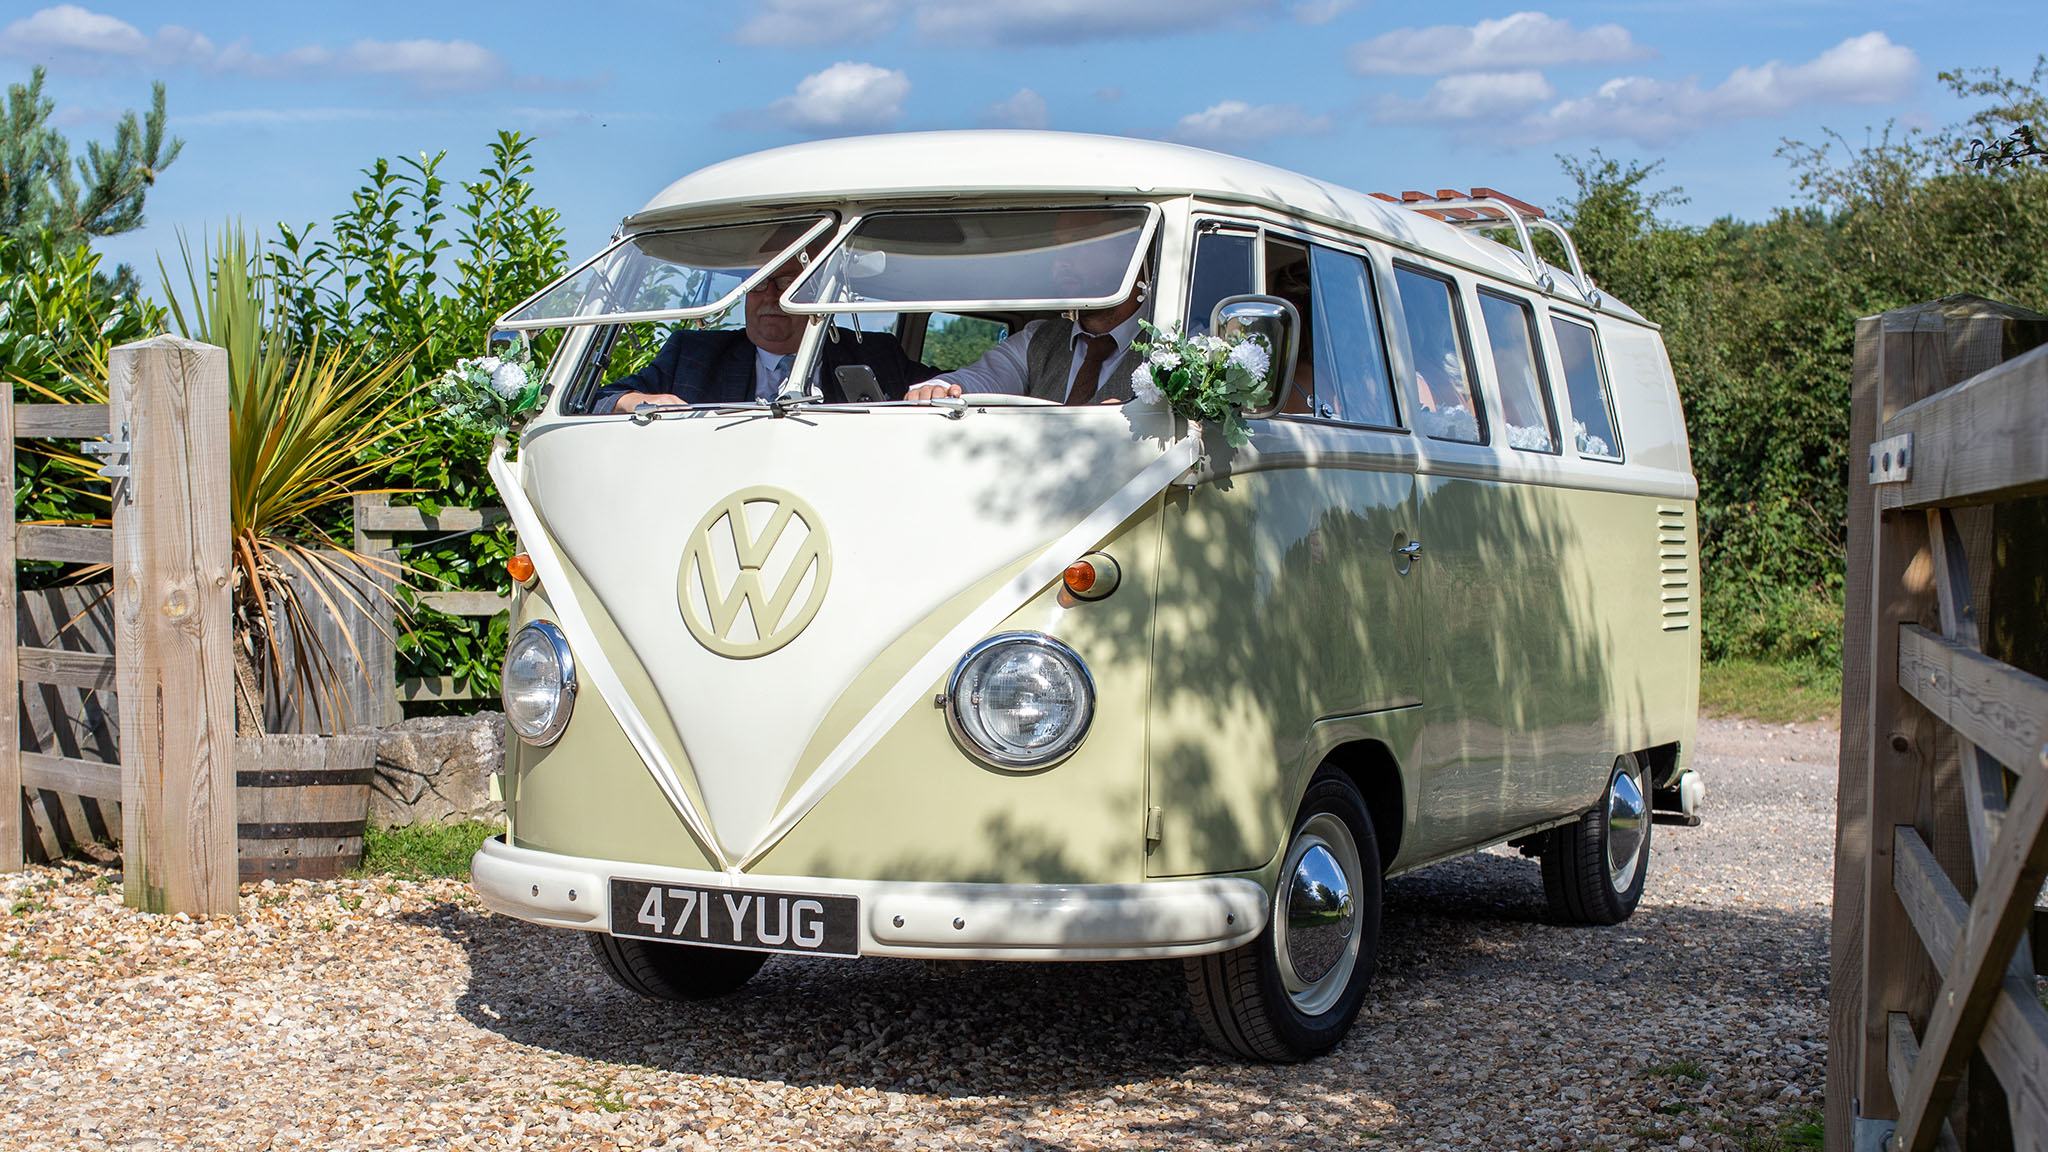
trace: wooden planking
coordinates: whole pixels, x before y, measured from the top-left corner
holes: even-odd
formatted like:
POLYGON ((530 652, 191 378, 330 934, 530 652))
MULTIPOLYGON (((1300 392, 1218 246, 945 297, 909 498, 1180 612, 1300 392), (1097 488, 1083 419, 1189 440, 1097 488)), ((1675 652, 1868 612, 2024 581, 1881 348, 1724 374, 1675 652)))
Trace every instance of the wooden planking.
MULTIPOLYGON (((334 674, 331 685, 270 684, 265 706, 266 732, 285 734, 327 734, 378 727, 401 717, 383 710, 381 680, 391 675, 394 641, 385 594, 392 582, 371 566, 358 566, 341 552, 322 550, 316 554, 324 563, 290 567, 289 581, 307 609, 315 638, 334 674), (321 571, 349 590, 344 594, 333 582, 316 585, 313 571, 321 571)), ((296 657, 294 639, 287 633, 278 637, 287 669, 296 657)), ((316 666, 324 663, 315 655, 316 666)))
POLYGON ((462 686, 462 681, 450 676, 427 678, 409 678, 398 682, 398 695, 405 701, 434 701, 479 699, 482 695, 462 686))
POLYGON ((14 553, 16 560, 35 560, 63 563, 106 564, 111 562, 113 551, 113 531, 108 528, 21 524, 15 529, 16 539, 14 553))
POLYGON ((109 432, 108 406, 104 404, 52 404, 17 404, 13 406, 13 425, 9 438, 83 439, 104 437, 109 432))
POLYGON ((1917 625, 1905 625, 1899 637, 1899 682, 1922 704, 1965 737, 2021 776, 2048 770, 2048 682, 1942 638, 1917 625))
POLYGON ((110 655, 23 646, 17 649, 19 661, 19 679, 30 682, 96 690, 112 690, 115 685, 115 657, 110 655))
POLYGON ((22 752, 21 756, 22 766, 22 786, 101 800, 118 801, 122 799, 122 771, 120 765, 89 761, 42 753, 22 752))
MULTIPOLYGON (((2035 996, 2032 983, 2021 971, 2008 970, 1986 1023, 1982 1040, 1982 1053, 2006 1090, 2015 1133, 2037 1133, 2035 1147, 2048 1147, 2048 1079, 2041 1074, 2048 1065, 2048 1013, 2035 996)), ((1942 873, 1930 850, 1911 828, 1896 829, 1895 884, 1934 965, 1945 970, 1953 959, 1969 915, 1969 906, 1942 873)))
MULTIPOLYGON (((1898 1144, 1907 1152, 1923 1152, 1932 1146, 1941 1118, 1945 1115, 1997 1001, 2019 940, 2031 922, 2033 899, 2048 876, 2048 771, 2025 776, 2013 796, 2004 832, 1998 839, 1960 939, 1963 945, 1943 968, 1944 976, 1922 1040, 1922 1059, 1914 1068, 1907 1096, 1899 1100, 1898 1144)), ((2020 1070, 2038 1077, 2048 1072, 2039 1058, 2020 1070)))
POLYGON ((238 912, 234 792, 228 445, 228 382, 225 350, 166 335, 118 347, 110 357, 111 422, 132 428, 130 499, 115 502, 114 582, 123 785, 124 892, 128 905, 151 911, 230 916, 238 912))
POLYGON ((1919 1045, 1908 1016, 1902 1012, 1892 1012, 1887 1017, 1888 1040, 1886 1070, 1895 1097, 1903 1098, 1910 1082, 1912 1068, 1919 1058, 1919 1045))
MULTIPOLYGON (((20 749, 99 763, 118 762, 116 707, 112 691, 67 687, 23 679, 17 695, 20 749)), ((15 620, 17 643, 34 648, 61 650, 75 654, 110 653, 115 646, 110 585, 71 585, 18 592, 15 620)), ((24 790, 26 820, 23 830, 28 858, 44 861, 62 859, 74 845, 86 842, 112 844, 120 839, 121 815, 117 802, 43 788, 24 790)))
POLYGON ((1910 479, 1902 483, 1880 485, 1879 499, 1884 507, 1979 504, 2048 491, 2048 422, 2040 417, 2048 403, 2048 347, 2041 347, 1900 411, 1884 423, 1879 436, 1912 435, 1910 479))
POLYGON ((472 530, 505 521, 506 515, 502 508, 479 509, 456 507, 443 508, 438 513, 430 514, 418 506, 359 504, 357 531, 366 533, 421 532, 450 532, 472 530))
POLYGON ((510 608, 511 597, 491 592, 453 591, 421 593, 416 597, 420 605, 442 613, 459 616, 491 616, 510 608))
POLYGON ((7 509, 4 528, 0 528, 0 873, 21 871, 25 865, 21 799, 22 779, 19 724, 19 686, 15 653, 17 642, 16 528, 14 491, 15 461, 14 449, 15 413, 11 382, 7 399, 0 403, 0 494, 7 509))
MULTIPOLYGON (((1926 1002, 1940 978, 1915 943, 1912 926, 1891 889, 1893 827, 1920 820, 1921 782, 1935 772, 1936 753, 1917 705, 1897 684, 1897 639, 1902 622, 1938 623, 1923 514, 1885 513, 1876 507, 1869 484, 1852 484, 1845 602, 1843 734, 1838 784, 1835 924, 1831 939, 1831 1025, 1827 1132, 1846 1134, 1852 1127, 1847 1102, 1858 1098, 1863 1118, 1897 1116, 1886 1070, 1888 1013, 1926 1002)), ((1861 454, 1884 416, 1947 386, 1947 317, 1939 310, 1905 310, 1859 321, 1851 416, 1852 448, 1861 454)))

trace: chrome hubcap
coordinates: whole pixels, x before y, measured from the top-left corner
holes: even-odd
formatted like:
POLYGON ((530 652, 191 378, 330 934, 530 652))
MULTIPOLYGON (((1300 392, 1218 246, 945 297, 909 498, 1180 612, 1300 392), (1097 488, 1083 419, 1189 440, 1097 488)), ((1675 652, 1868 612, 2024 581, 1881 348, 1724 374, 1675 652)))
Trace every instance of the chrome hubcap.
POLYGON ((1304 825, 1291 847, 1276 897, 1275 927, 1283 985, 1296 1006, 1308 1016, 1323 1013, 1340 998, 1357 963, 1360 942, 1355 927, 1354 892, 1358 884, 1360 867, 1357 847, 1348 827, 1334 815, 1319 812, 1304 825))
POLYGON ((1611 886, 1618 893, 1626 893, 1633 884, 1640 862, 1640 853, 1648 833, 1649 813, 1642 789, 1632 768, 1617 768, 1611 780, 1607 798, 1607 860, 1611 886))

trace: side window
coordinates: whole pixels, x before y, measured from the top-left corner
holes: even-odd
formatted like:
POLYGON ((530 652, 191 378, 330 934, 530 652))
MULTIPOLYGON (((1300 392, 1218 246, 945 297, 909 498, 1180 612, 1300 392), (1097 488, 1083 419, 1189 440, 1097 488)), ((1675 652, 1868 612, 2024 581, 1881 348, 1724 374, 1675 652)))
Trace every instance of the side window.
MULTIPOLYGON (((1314 299, 1314 348, 1315 411, 1338 420, 1383 427, 1398 426, 1383 338, 1379 324, 1370 268, 1362 257, 1317 246, 1312 248, 1314 299)), ((1312 350, 1304 347, 1304 358, 1312 350)))
POLYGON ((1402 303, 1420 403, 1416 419, 1420 430, 1432 438, 1472 443, 1486 443, 1485 417, 1471 384, 1474 377, 1460 310, 1451 281, 1413 267, 1396 266, 1396 284, 1402 303))
POLYGON ((1305 415, 1315 412, 1316 380, 1315 348, 1317 320, 1312 302, 1313 294, 1309 247, 1297 241, 1268 235, 1265 246, 1266 293, 1281 298, 1293 305, 1301 322, 1297 336, 1297 354, 1292 375, 1284 387, 1277 409, 1279 413, 1305 415))
POLYGON ((974 317, 935 312, 928 316, 919 358, 922 362, 942 371, 951 371, 974 363, 990 348, 1009 335, 1009 327, 1002 322, 974 317))
POLYGON ((1598 352, 1595 330, 1589 325, 1554 315, 1552 320, 1573 418, 1573 431, 1578 452, 1584 456, 1616 460, 1621 459, 1621 442, 1614 421, 1610 393, 1598 352))
POLYGON ((1210 318, 1216 304, 1226 297, 1255 291, 1253 254, 1254 235, 1248 233, 1211 231, 1201 234, 1197 239, 1189 295, 1189 307, 1184 330, 1189 334, 1208 334, 1210 318))
POLYGON ((1552 453, 1559 451, 1548 385, 1540 363, 1534 314, 1528 303, 1483 289, 1479 294, 1482 317, 1498 380, 1506 439, 1513 448, 1552 453))

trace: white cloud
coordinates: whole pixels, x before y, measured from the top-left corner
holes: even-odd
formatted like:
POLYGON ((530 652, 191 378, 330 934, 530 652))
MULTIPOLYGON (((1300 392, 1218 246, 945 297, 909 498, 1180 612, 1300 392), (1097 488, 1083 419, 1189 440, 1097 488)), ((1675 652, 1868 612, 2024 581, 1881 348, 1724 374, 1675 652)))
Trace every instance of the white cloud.
MULTIPOLYGON (((1276 8, 1281 0, 1125 0, 1113 5, 1097 0, 911 0, 759 0, 756 15, 737 30, 734 37, 742 43, 791 46, 871 40, 888 32, 908 17, 920 38, 954 44, 1075 43, 1125 37, 1168 35, 1230 21, 1248 13, 1276 8)), ((1352 0, 1306 0, 1297 7, 1311 11, 1332 7, 1332 16, 1352 0)))
POLYGON ((1789 66, 1777 61, 1737 70, 1713 89, 1703 89, 1696 80, 1668 81, 1639 76, 1612 78, 1590 96, 1561 102, 1525 121, 1521 136, 1545 140, 1577 135, 1620 136, 1653 146, 1689 134, 1706 125, 1731 119, 1772 115, 1806 103, 1876 103, 1904 98, 1913 89, 1920 72, 1920 60, 1911 49, 1892 43, 1882 32, 1871 32, 1846 40, 1804 64, 1789 66))
POLYGON ((1533 106, 1556 97, 1555 89, 1540 72, 1528 70, 1503 73, 1471 73, 1440 77, 1420 99, 1410 101, 1388 94, 1378 102, 1376 117, 1384 121, 1461 121, 1509 114, 1520 115, 1533 106))
POLYGON ((417 39, 391 42, 358 39, 336 59, 336 68, 347 73, 401 78, 420 90, 435 91, 488 88, 512 78, 511 69, 497 53, 467 40, 442 41, 417 39))
POLYGON ((981 118, 984 125, 994 127, 1029 129, 1045 129, 1049 123, 1047 102, 1041 96, 1029 87, 1020 90, 1012 96, 989 107, 981 118))
POLYGON ((189 67, 211 72, 240 74, 273 79, 316 79, 338 75, 395 78, 417 91, 534 86, 532 78, 518 77, 497 53, 469 40, 359 40, 338 52, 317 44, 297 46, 278 53, 261 53, 239 41, 220 47, 201 32, 168 23, 149 35, 121 19, 69 3, 39 10, 0 29, 0 54, 48 59, 89 67, 127 60, 155 67, 189 67))
POLYGON ((111 60, 134 61, 154 66, 209 65, 217 52, 206 36, 176 25, 163 25, 153 37, 121 19, 68 3, 42 9, 0 28, 0 54, 39 59, 55 59, 89 66, 111 60))
POLYGON ((93 12, 74 5, 65 4, 40 10, 27 17, 13 21, 0 34, 0 43, 21 55, 34 50, 51 50, 131 56, 140 56, 149 50, 149 40, 134 26, 114 17, 93 12))
POLYGON ((1250 105, 1244 101, 1229 100, 1215 104, 1201 112, 1183 116, 1169 135, 1171 139, 1201 146, 1226 149, 1260 143, 1279 136, 1314 135, 1329 132, 1334 125, 1328 115, 1310 115, 1295 105, 1250 105))
POLYGON ((771 104, 770 113, 787 125, 819 136, 880 130, 891 127, 899 118, 912 85, 905 73, 862 62, 842 61, 801 80, 794 93, 771 104))
POLYGON ((740 43, 786 46, 822 44, 870 40, 895 27, 911 0, 761 0, 757 14, 734 33, 740 43))
POLYGON ((1501 72, 1641 58, 1655 54, 1619 25, 1609 24, 1578 30, 1567 20, 1527 11, 1467 26, 1453 25, 1396 29, 1351 47, 1352 69, 1366 75, 1432 75, 1461 72, 1501 72))
POLYGON ((1356 0, 1296 0, 1289 7, 1289 16, 1298 23, 1313 26, 1327 23, 1355 6, 1356 0))

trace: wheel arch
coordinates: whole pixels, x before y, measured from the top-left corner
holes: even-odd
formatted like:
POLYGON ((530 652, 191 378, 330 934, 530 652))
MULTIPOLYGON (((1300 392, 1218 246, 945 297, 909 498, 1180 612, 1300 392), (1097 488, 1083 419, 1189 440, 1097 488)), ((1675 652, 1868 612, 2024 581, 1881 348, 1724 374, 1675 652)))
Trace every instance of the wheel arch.
POLYGON ((1399 765, 1390 747, 1381 740, 1368 738, 1346 742, 1330 749, 1321 762, 1342 772, 1361 793, 1371 820, 1383 871, 1399 852, 1405 820, 1406 793, 1399 765))

